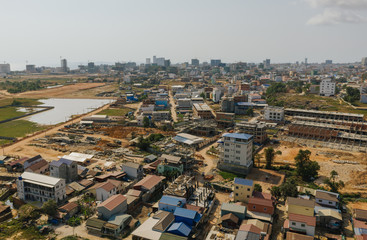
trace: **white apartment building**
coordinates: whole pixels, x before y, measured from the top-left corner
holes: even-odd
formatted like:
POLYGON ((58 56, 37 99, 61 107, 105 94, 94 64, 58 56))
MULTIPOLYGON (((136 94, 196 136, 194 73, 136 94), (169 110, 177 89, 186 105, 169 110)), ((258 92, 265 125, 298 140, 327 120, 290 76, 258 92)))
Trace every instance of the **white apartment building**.
POLYGON ((325 79, 321 81, 320 88, 320 95, 323 96, 334 96, 335 94, 335 90, 336 84, 334 81, 333 83, 331 79, 325 79))
POLYGON ((212 94, 212 96, 213 102, 218 103, 220 101, 221 97, 221 90, 217 88, 214 88, 212 94))
POLYGON ((10 73, 11 72, 10 65, 11 64, 0 64, 0 73, 10 73))
POLYGON ((242 166, 249 168, 252 164, 253 137, 252 135, 241 133, 227 133, 223 135, 223 145, 222 160, 224 163, 242 166))
POLYGON ((265 107, 264 112, 264 118, 265 120, 274 121, 284 121, 284 109, 283 107, 267 106, 269 107, 265 107))
POLYGON ((63 201, 66 197, 66 192, 65 190, 66 184, 64 179, 52 177, 45 175, 29 172, 25 172, 16 180, 18 193, 19 198, 25 201, 34 201, 45 202, 52 199, 58 202, 63 201))

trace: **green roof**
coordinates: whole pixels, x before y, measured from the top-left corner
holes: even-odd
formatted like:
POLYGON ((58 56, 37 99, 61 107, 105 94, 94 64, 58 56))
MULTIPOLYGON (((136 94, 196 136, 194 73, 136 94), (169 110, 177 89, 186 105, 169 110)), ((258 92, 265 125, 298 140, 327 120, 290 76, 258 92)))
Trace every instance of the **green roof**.
POLYGON ((86 222, 86 226, 89 227, 100 229, 102 229, 102 228, 106 222, 102 220, 95 218, 89 218, 86 222))
POLYGON ((162 233, 161 238, 160 236, 159 240, 187 240, 187 237, 184 237, 169 233, 162 233))

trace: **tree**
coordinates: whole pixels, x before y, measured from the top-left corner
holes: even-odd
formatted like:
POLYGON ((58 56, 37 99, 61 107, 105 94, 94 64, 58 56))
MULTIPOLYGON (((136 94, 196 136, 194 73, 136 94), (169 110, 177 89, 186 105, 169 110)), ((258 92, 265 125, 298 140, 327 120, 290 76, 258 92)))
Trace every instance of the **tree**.
POLYGON ((201 96, 205 101, 206 97, 205 92, 203 92, 200 94, 200 98, 201 96))
POLYGON ((271 169, 272 167, 273 161, 275 156, 275 152, 273 148, 271 147, 269 147, 265 149, 265 151, 266 169, 271 169))
POLYGON ((262 192, 262 186, 259 184, 255 184, 254 187, 254 191, 258 192, 262 192))
POLYGON ((254 161, 258 163, 258 167, 260 167, 260 165, 261 155, 259 154, 255 154, 254 159, 254 161))
POLYGON ((254 116, 254 112, 253 108, 248 108, 246 111, 246 115, 251 116, 251 117, 254 116))
POLYGON ((150 121, 148 117, 144 117, 143 122, 143 124, 144 128, 149 127, 150 123, 150 121))
POLYGON ((267 169, 271 169, 272 167, 273 162, 275 157, 275 155, 280 155, 283 153, 280 151, 276 151, 276 153, 272 147, 267 147, 269 148, 266 148, 264 152, 265 152, 265 156, 266 164, 265 168, 267 169))
POLYGON ((51 215, 49 216, 54 216, 56 214, 57 210, 57 203, 53 200, 48 200, 48 201, 44 203, 42 207, 42 211, 46 214, 51 215))
POLYGON ((338 173, 334 170, 330 172, 330 177, 325 179, 324 183, 328 185, 330 189, 330 191, 337 193, 339 190, 339 189, 344 187, 345 186, 344 182, 340 180, 337 183, 336 178, 338 175, 338 173))
POLYGON ((344 100, 349 102, 352 103, 355 101, 359 100, 360 98, 360 90, 356 88, 348 87, 347 86, 346 91, 347 95, 344 98, 344 100))
POLYGON ((281 196, 282 196, 285 201, 287 197, 297 197, 298 195, 297 185, 294 179, 287 179, 287 181, 283 182, 280 187, 281 196))
POLYGON ((270 188, 271 195, 275 197, 276 199, 280 199, 281 195, 281 190, 279 186, 272 186, 271 190, 270 188))
POLYGON ((39 212, 36 208, 29 204, 26 204, 20 207, 18 212, 20 220, 24 220, 35 219, 39 218, 40 214, 39 212))
POLYGON ((304 181, 310 181, 318 177, 318 170, 320 170, 320 168, 319 164, 315 161, 311 161, 310 158, 311 152, 308 150, 299 150, 299 152, 295 158, 296 164, 296 170, 298 175, 301 176, 304 181))

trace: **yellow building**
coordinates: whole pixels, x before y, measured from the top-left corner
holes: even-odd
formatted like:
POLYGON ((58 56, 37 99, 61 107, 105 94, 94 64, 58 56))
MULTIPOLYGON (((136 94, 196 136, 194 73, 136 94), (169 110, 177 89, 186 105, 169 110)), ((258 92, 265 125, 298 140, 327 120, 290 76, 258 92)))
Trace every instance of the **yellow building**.
POLYGON ((287 210, 288 214, 296 214, 308 216, 314 216, 314 212, 315 202, 312 200, 303 199, 299 198, 288 197, 287 200, 287 210))
POLYGON ((252 180, 240 178, 235 178, 234 181, 234 201, 237 202, 243 202, 248 203, 249 198, 252 196, 254 185, 252 180))

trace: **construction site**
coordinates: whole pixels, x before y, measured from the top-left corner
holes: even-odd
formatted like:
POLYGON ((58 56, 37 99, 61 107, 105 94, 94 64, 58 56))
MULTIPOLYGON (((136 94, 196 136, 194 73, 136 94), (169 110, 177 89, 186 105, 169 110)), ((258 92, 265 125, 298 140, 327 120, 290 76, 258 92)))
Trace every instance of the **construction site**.
POLYGON ((363 119, 363 114, 356 114, 332 112, 328 112, 296 109, 285 109, 285 113, 289 116, 290 124, 283 129, 286 135, 281 136, 281 140, 293 142, 299 142, 308 145, 318 145, 329 148, 360 152, 367 152, 367 123, 363 119))

